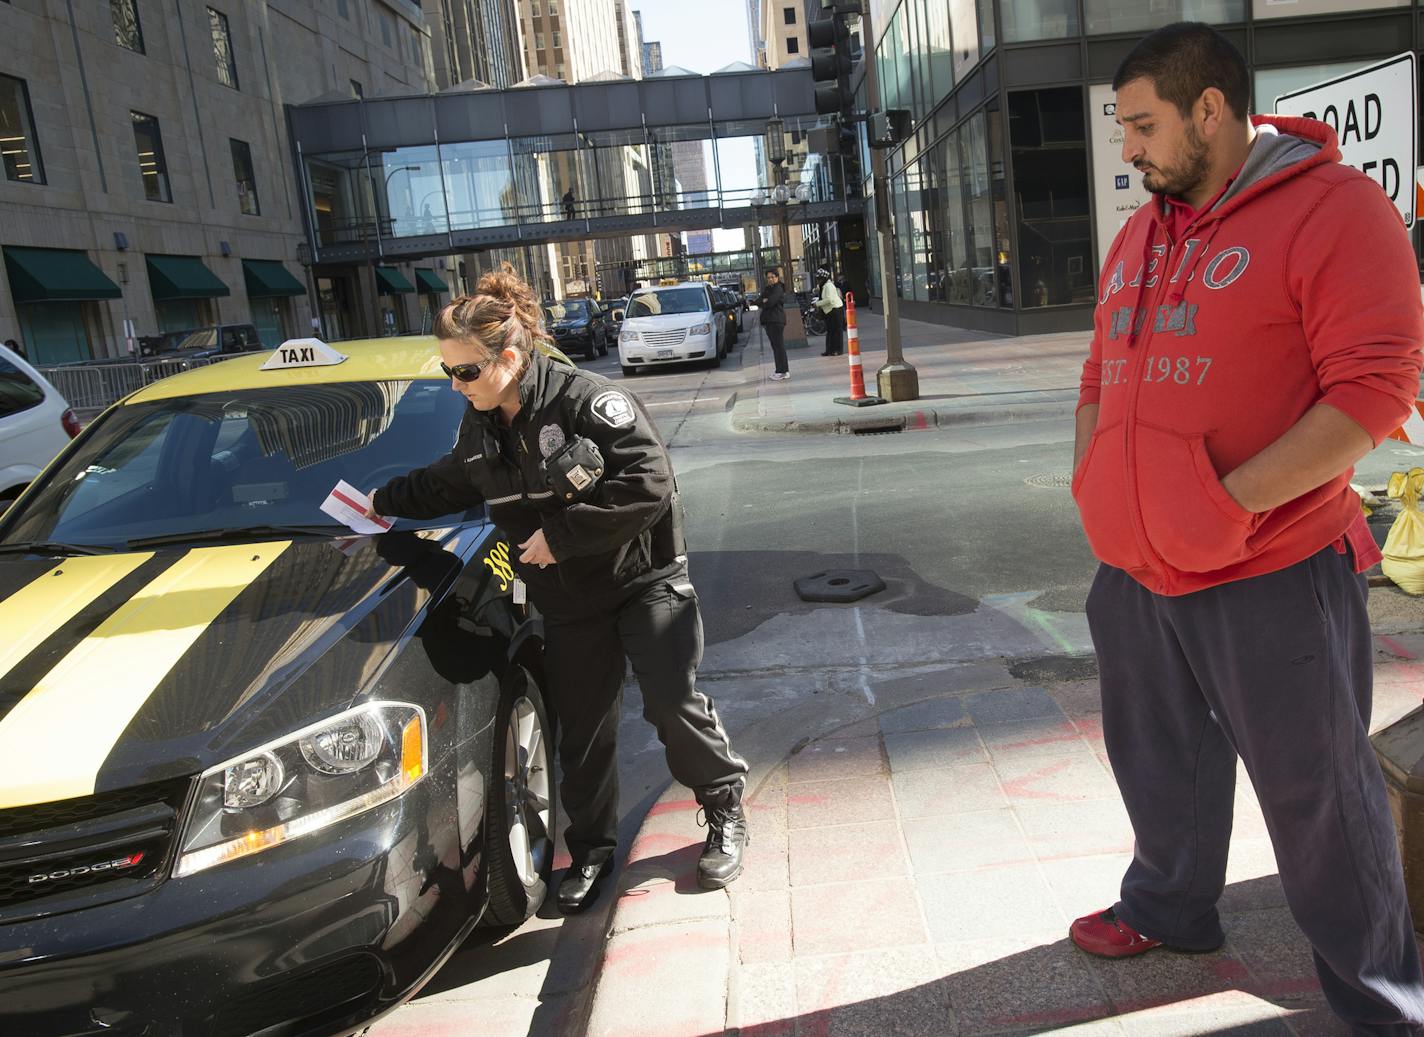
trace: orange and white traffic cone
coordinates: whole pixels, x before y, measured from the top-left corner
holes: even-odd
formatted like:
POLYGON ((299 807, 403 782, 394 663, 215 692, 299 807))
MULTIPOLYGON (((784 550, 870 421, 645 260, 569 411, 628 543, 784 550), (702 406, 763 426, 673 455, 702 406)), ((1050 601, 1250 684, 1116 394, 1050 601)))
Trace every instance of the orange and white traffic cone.
POLYGON ((859 338, 853 293, 847 292, 845 296, 846 335, 851 389, 850 397, 835 397, 834 402, 858 407, 887 403, 882 397, 868 395, 865 388, 862 361, 859 348, 859 338))

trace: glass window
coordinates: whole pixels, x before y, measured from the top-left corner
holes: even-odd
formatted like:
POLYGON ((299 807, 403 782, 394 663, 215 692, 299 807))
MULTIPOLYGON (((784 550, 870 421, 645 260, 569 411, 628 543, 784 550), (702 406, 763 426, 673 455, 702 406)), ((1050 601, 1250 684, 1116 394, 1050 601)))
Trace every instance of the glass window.
POLYGON ((926 229, 925 245, 926 285, 926 297, 929 301, 944 302, 948 283, 947 276, 950 265, 947 253, 946 223, 943 203, 944 169, 942 145, 936 145, 923 154, 921 161, 921 187, 926 229))
POLYGON ((635 293, 630 299, 625 319, 653 316, 661 314, 692 314, 710 311, 710 304, 707 292, 699 288, 674 288, 635 293))
POLYGON ((352 91, 353 96, 357 98, 364 98, 364 90, 362 85, 358 80, 351 79, 349 81, 352 91))
POLYGON ((950 8, 954 61, 954 73, 956 80, 962 79, 978 61, 980 56, 975 0, 951 0, 950 8))
POLYGON ((1278 69, 1262 69, 1254 71, 1254 99, 1252 111, 1266 113, 1274 110, 1275 99, 1280 95, 1320 83, 1369 63, 1368 61, 1335 63, 1278 69))
POLYGON ((797 23, 796 10, 794 7, 784 7, 783 12, 784 24, 789 25, 794 25, 797 23))
POLYGON ((379 13, 380 26, 383 44, 389 48, 393 43, 392 28, 393 17, 387 12, 382 9, 379 13))
POLYGON ((551 32, 551 46, 554 48, 562 48, 561 32, 556 30, 551 32))
POLYGON ((969 288, 971 305, 996 306, 995 289, 996 246, 993 225, 993 209, 985 114, 981 111, 970 119, 962 135, 967 211, 970 282, 969 288))
POLYGON ((336 0, 336 5, 339 16, 345 19, 349 19, 350 15, 348 0, 336 0))
POLYGON ((911 242, 911 231, 909 221, 906 176, 902 173, 892 178, 892 201, 895 248, 893 272, 896 293, 903 298, 912 298, 912 278, 914 265, 911 242))
POLYGON ((159 124, 155 117, 137 112, 131 112, 136 149, 146 198, 153 201, 172 202, 172 196, 161 139, 159 124))
POLYGON ((799 53, 799 39, 794 37, 787 39, 787 54, 795 54, 799 53))
POLYGON ((925 12, 926 22, 926 41, 930 79, 930 101, 931 107, 950 93, 955 80, 950 25, 949 0, 928 0, 925 12))
POLYGON ((979 34, 981 51, 986 53, 995 46, 994 7, 994 0, 979 0, 978 10, 979 16, 979 34))
POLYGON ((504 140, 441 144, 440 151, 449 222, 452 229, 487 227, 519 222, 519 199, 516 195, 508 144, 504 140))
POLYGON ((1245 0, 1155 0, 1150 4, 1137 0, 1083 0, 1087 34, 1145 32, 1172 23, 1185 20, 1213 23, 1239 22, 1245 20, 1245 0))
POLYGON ((910 57, 910 90, 914 99, 912 110, 917 122, 923 120, 929 108, 929 57, 923 29, 925 0, 907 0, 901 7, 905 14, 906 52, 910 57))
MULTIPOLYGON (((466 403, 442 380, 335 383, 301 390, 271 388, 209 394, 115 408, 97 422, 82 448, 38 485, 10 528, 14 539, 63 539, 70 543, 118 547, 133 539, 263 525, 327 525, 319 505, 339 478, 366 487, 382 472, 410 470, 447 449, 466 403)), ((431 524, 402 522, 406 528, 431 524)))
POLYGON ((545 49, 545 40, 542 32, 534 32, 534 45, 536 50, 541 50, 545 49))
POLYGON ((115 34, 115 40, 119 45, 143 54, 145 49, 137 5, 137 0, 110 0, 111 16, 115 34))
POLYGON ((1077 0, 999 0, 1004 34, 1006 43, 1074 36, 1079 34, 1077 0))
POLYGON ((27 86, 24 80, 0 75, 0 151, 6 179, 10 181, 41 184, 45 183, 43 167, 34 130, 27 86))
POLYGON ((968 305, 971 298, 968 253, 968 236, 964 211, 965 181, 962 147, 963 130, 957 130, 945 138, 937 149, 944 172, 943 210, 947 244, 944 295, 945 301, 961 305, 968 305))
POLYGON ((929 187, 934 179, 927 155, 911 165, 906 174, 908 221, 910 230, 909 251, 912 263, 911 274, 910 297, 916 300, 925 301, 930 299, 929 288, 930 277, 928 259, 930 249, 929 230, 926 212, 930 196, 929 187))
POLYGON ((1287 3, 1282 0, 1253 0, 1254 18, 1259 19, 1294 17, 1309 15, 1340 13, 1355 13, 1363 10, 1410 6, 1411 0, 1291 0, 1287 3))
POLYGON ((998 306, 1011 308, 1014 304, 1012 265, 1011 213, 1006 198, 1004 154, 1002 136, 1002 123, 997 105, 991 105, 985 113, 988 136, 987 146, 993 204, 995 259, 998 306))
POLYGON ((241 212, 248 215, 261 215, 249 144, 236 139, 229 139, 235 180, 241 212))
POLYGON ((1010 93, 1009 97, 1010 135, 1017 201, 1020 308, 1090 302, 1095 298, 1083 90, 1080 86, 1010 93))
POLYGON ((44 399, 44 391, 25 372, 5 357, 0 356, 0 417, 6 417, 40 404, 44 399))
POLYGON ((228 20, 226 15, 209 7, 208 12, 214 59, 218 79, 222 84, 238 90, 238 79, 228 20))

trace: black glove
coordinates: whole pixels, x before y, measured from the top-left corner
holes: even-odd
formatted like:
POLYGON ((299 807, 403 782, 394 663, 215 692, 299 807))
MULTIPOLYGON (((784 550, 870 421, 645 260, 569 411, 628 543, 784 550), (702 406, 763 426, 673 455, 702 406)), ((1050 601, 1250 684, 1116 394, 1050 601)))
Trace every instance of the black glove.
POLYGON ((592 441, 584 437, 575 437, 541 463, 546 483, 557 499, 565 504, 581 502, 590 498, 604 472, 604 461, 598 446, 592 441))

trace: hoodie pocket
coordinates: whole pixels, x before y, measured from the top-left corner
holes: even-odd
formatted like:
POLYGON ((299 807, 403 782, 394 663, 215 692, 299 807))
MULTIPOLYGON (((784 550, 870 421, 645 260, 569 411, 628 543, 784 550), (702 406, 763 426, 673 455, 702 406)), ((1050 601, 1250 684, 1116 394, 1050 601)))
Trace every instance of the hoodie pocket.
POLYGON ((1166 564, 1179 571, 1197 573, 1214 572, 1244 560, 1250 553, 1247 542, 1265 517, 1243 509, 1224 488, 1207 451, 1202 435, 1183 433, 1138 422, 1134 444, 1138 463, 1138 489, 1143 525, 1148 542, 1166 564))
POLYGON ((1085 534, 1096 557, 1105 564, 1129 571, 1140 570, 1145 563, 1132 522, 1127 490, 1122 439, 1123 427, 1120 421, 1096 429, 1071 483, 1070 491, 1077 504, 1085 534))

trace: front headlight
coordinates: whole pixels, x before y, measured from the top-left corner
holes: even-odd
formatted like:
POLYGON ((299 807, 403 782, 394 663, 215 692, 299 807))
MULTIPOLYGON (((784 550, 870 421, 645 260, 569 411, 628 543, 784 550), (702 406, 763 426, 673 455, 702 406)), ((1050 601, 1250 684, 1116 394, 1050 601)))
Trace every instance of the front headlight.
POLYGON ((688 330, 690 335, 707 335, 711 333, 713 326, 709 323, 704 323, 692 327, 688 330))
POLYGON ((418 782, 428 769, 424 711, 411 704, 379 702, 360 706, 204 772, 193 812, 186 825, 174 874, 177 878, 256 853, 312 833, 394 799, 418 782))
POLYGON ((619 332, 620 341, 625 341, 632 342, 642 340, 638 330, 622 327, 619 332))

